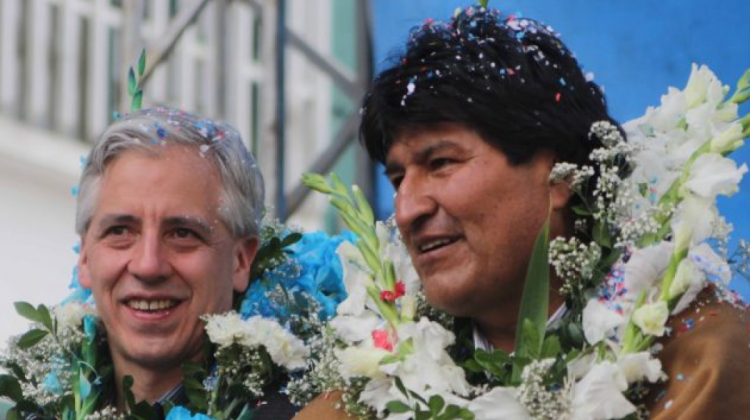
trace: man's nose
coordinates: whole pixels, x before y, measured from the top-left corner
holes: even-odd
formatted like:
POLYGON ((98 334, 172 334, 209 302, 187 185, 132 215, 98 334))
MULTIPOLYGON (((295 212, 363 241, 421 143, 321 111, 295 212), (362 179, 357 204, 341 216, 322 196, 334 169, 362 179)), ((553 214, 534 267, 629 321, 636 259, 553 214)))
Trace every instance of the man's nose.
POLYGON ((419 228, 430 216, 434 214, 437 208, 437 204, 432 190, 433 184, 422 180, 416 176, 412 177, 405 176, 399 186, 395 199, 395 219, 398 226, 402 233, 407 234, 419 228))
POLYGON ((146 282, 156 282, 161 281, 169 277, 172 271, 172 267, 166 254, 167 251, 161 242, 158 234, 144 232, 140 236, 133 255, 128 267, 131 274, 140 280, 146 282))

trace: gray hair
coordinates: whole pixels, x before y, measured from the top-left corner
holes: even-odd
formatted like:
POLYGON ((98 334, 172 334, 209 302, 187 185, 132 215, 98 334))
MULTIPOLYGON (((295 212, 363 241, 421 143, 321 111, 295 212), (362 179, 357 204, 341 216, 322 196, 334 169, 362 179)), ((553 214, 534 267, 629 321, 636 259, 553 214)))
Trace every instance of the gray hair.
POLYGON ((169 145, 179 145, 193 148, 212 163, 218 172, 222 183, 220 216, 235 238, 258 236, 260 221, 263 215, 264 187, 262 175, 252 155, 245 146, 238 132, 230 126, 172 108, 158 107, 124 115, 109 126, 96 142, 86 161, 79 185, 76 214, 76 230, 79 235, 85 235, 93 216, 101 179, 109 163, 117 156, 128 150, 139 150, 158 155, 160 148, 169 145))

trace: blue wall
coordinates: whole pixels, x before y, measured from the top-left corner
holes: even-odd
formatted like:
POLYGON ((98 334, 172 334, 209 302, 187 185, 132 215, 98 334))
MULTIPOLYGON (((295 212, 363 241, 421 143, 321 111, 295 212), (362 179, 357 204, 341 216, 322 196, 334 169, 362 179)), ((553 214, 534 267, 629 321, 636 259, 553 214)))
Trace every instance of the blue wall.
MULTIPOLYGON (((622 122, 641 115, 649 105, 657 105, 668 86, 684 87, 690 72, 690 63, 707 64, 725 84, 732 86, 750 64, 750 0, 724 0, 720 2, 705 0, 543 0, 509 1, 491 0, 489 5, 505 12, 537 19, 553 26, 586 70, 594 73, 596 82, 605 88, 612 115, 622 122)), ((386 58, 397 52, 406 39, 409 29, 429 17, 442 20, 450 18, 456 8, 471 5, 469 1, 443 0, 373 0, 376 69, 382 69, 386 58)), ((734 244, 739 236, 750 240, 750 174, 743 179, 740 193, 719 203, 722 212, 735 227, 734 244)), ((378 211, 382 215, 392 213, 392 191, 385 181, 379 187, 378 211)), ((746 297, 750 297, 750 283, 736 278, 733 286, 746 297)), ((733 157, 740 162, 750 162, 750 142, 733 157)), ((750 111, 746 104, 741 111, 750 111)))

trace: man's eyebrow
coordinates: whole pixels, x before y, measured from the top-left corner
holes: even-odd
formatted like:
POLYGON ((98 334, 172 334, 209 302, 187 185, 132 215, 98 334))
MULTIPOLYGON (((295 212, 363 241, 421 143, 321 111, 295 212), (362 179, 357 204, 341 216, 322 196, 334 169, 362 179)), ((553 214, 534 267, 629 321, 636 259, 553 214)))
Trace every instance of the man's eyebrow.
POLYGON ((104 228, 112 225, 119 224, 130 224, 138 222, 139 220, 138 218, 132 215, 128 214, 109 214, 102 217, 98 224, 100 228, 104 228))
MULTIPOLYGON (((418 164, 422 164, 429 160, 432 155, 446 149, 460 149, 460 145, 453 141, 446 139, 441 139, 416 152, 413 161, 418 164)), ((399 163, 391 162, 386 161, 384 175, 389 176, 403 171, 403 165, 399 163)))
POLYGON ((171 227, 185 227, 193 229, 197 231, 202 234, 207 235, 211 233, 213 229, 209 224, 198 217, 192 216, 174 216, 164 219, 164 225, 171 227))

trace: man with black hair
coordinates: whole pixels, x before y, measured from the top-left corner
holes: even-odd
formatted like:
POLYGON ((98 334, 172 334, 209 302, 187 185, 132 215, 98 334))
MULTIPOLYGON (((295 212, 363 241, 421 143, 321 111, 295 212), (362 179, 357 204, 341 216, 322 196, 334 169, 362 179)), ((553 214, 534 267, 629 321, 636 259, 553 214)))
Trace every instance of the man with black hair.
MULTIPOLYGON (((472 319, 475 327, 475 344, 480 348, 512 351, 526 271, 538 233, 549 216, 551 238, 589 235, 574 229, 574 196, 565 182, 550 182, 550 173, 555 163, 591 164, 589 153, 602 145, 597 138, 589 135, 592 124, 601 120, 617 125, 609 114, 602 90, 583 73, 576 60, 551 28, 529 19, 504 16, 495 11, 476 7, 464 9, 449 23, 429 20, 412 31, 403 56, 375 80, 363 102, 360 138, 372 158, 384 164, 387 175, 396 190, 395 218, 423 285, 428 302, 454 316, 472 319)), ((652 419, 708 419, 747 418, 750 406, 743 394, 750 375, 750 352, 742 312, 715 301, 707 304, 714 317, 687 334, 665 338, 660 359, 670 380, 652 393, 646 405, 652 419), (673 380, 679 374, 690 381, 673 380)), ((549 315, 553 321, 567 310, 559 289, 562 283, 552 270, 549 315)), ((673 329, 684 320, 677 316, 668 323, 673 329)))

